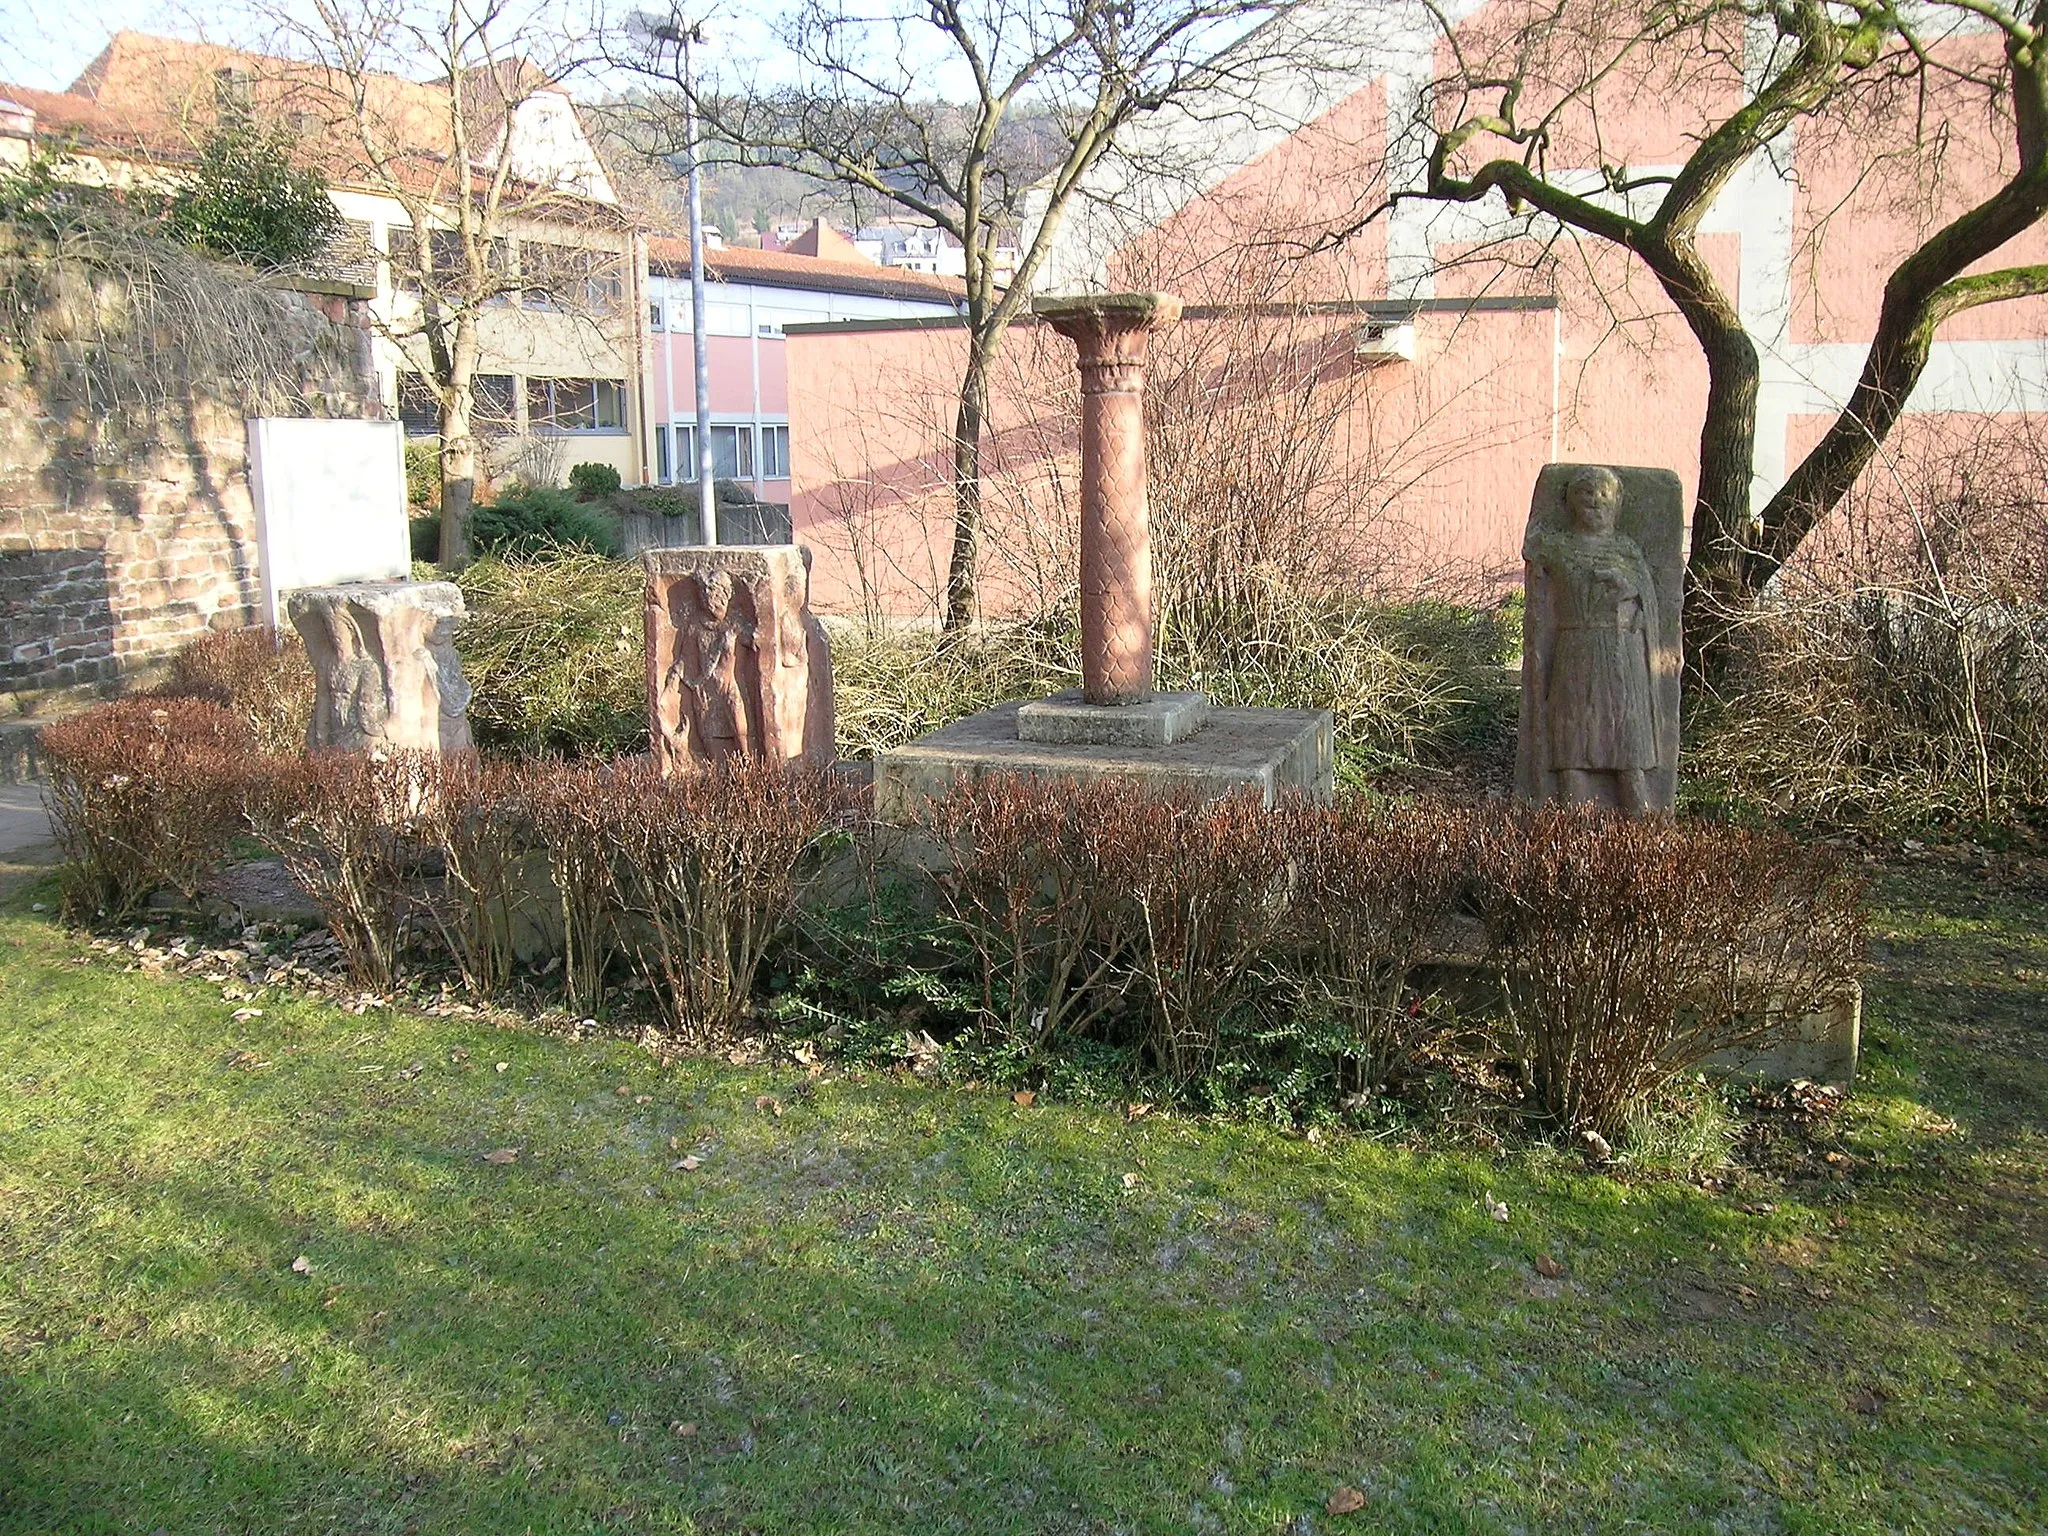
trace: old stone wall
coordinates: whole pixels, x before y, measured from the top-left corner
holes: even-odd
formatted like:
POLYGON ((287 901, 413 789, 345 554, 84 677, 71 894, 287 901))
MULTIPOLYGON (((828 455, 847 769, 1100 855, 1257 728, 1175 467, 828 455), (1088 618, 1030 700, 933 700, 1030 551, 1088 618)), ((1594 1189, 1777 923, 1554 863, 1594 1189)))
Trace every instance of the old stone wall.
POLYGON ((211 628, 237 628, 261 621, 261 588, 255 516, 247 477, 247 415, 378 416, 384 414, 372 360, 367 304, 357 297, 271 289, 243 273, 210 274, 190 260, 173 273, 178 304, 166 309, 164 274, 152 271, 153 297, 139 303, 119 270, 54 254, 41 265, 18 246, 0 250, 0 265, 11 265, 10 345, 0 352, 0 692, 15 693, 112 682, 211 628))

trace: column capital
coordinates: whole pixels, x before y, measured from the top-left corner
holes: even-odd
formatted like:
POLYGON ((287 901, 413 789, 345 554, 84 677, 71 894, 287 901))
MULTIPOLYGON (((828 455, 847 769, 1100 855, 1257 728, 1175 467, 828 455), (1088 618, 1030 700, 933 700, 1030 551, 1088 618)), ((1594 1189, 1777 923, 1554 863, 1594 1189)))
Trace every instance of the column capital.
POLYGON ((1143 357, 1149 333, 1178 323, 1183 305, 1179 296, 1162 292, 1046 295, 1033 300, 1033 315, 1076 342, 1082 368, 1138 361, 1143 357))

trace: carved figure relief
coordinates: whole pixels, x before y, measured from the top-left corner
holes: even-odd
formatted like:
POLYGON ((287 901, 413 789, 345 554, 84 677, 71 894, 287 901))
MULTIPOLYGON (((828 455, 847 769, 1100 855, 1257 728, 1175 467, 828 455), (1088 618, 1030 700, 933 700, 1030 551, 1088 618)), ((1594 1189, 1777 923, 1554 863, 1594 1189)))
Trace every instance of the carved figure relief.
POLYGON ((814 650, 824 636, 807 609, 807 571, 794 545, 650 550, 643 559, 648 572, 647 617, 650 728, 655 754, 666 770, 743 753, 787 761, 811 755, 810 721, 822 706, 828 732, 822 761, 830 761, 830 665, 821 679, 814 650))
POLYGON ((1681 509, 1677 479, 1670 472, 1551 464, 1541 474, 1526 536, 1523 681, 1517 791, 1529 801, 1603 805, 1631 814, 1670 809, 1676 794, 1681 509))

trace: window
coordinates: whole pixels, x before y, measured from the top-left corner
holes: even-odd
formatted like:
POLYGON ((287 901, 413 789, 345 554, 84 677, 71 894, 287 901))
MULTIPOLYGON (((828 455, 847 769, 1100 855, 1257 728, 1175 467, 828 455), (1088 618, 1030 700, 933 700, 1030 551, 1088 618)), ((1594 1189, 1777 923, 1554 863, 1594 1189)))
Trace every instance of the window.
POLYGON ((214 74, 216 106, 224 119, 246 119, 253 105, 254 79, 252 71, 238 67, 215 69, 214 74))
MULTIPOLYGON (((467 268, 467 259, 460 231, 437 229, 430 231, 427 254, 435 289, 451 294, 460 290, 467 268)), ((393 224, 387 230, 387 250, 391 266, 393 292, 416 293, 420 292, 420 260, 415 232, 408 224, 393 224)), ((508 271, 508 243, 502 238, 493 238, 485 247, 486 272, 493 283, 502 283, 508 271)))
POLYGON ((676 467, 674 477, 676 483, 694 484, 698 475, 695 425, 678 423, 672 426, 676 467))
POLYGON ((706 335, 747 336, 752 334, 751 316, 747 305, 724 303, 706 303, 706 335))
POLYGON ((789 429, 786 424, 764 425, 760 428, 761 476, 765 479, 786 479, 789 475, 789 429))
POLYGON ((661 484, 673 484, 673 468, 670 457, 670 435, 668 425, 658 423, 654 429, 654 440, 657 482, 661 484))
POLYGON ((527 403, 529 426, 536 431, 575 432, 623 432, 625 416, 624 386, 620 381, 607 379, 554 379, 528 378, 527 403))
POLYGON ((325 254, 331 269, 330 275, 342 281, 374 287, 377 281, 377 264, 380 254, 375 247, 373 226, 365 221, 345 220, 342 226, 328 243, 325 254))
MULTIPOLYGON (((478 436, 498 436, 514 428, 515 379, 510 374, 477 374, 472 378, 472 428, 478 436)), ((441 405, 437 386, 423 373, 403 369, 398 373, 399 417, 410 437, 437 437, 441 429, 441 405)))
POLYGON ((409 225, 393 224, 387 228, 386 247, 390 264, 392 289, 394 293, 417 293, 419 287, 416 272, 416 241, 414 231, 409 225))
POLYGON ((398 373, 398 415, 409 437, 436 436, 440 429, 440 402, 438 393, 430 380, 418 372, 403 370, 398 373))
POLYGON ((751 425, 714 425, 710 428, 714 478, 724 479, 753 479, 753 429, 751 425))
POLYGON ((651 331, 658 332, 665 330, 665 306, 662 301, 657 300, 650 302, 649 313, 649 327, 651 331))
POLYGON ((510 432, 515 428, 516 380, 511 374, 476 374, 472 380, 472 428, 481 435, 499 435, 510 432))
POLYGON ((530 307, 588 309, 606 312, 617 309, 624 297, 624 282, 614 253, 523 239, 520 250, 524 300, 530 307))

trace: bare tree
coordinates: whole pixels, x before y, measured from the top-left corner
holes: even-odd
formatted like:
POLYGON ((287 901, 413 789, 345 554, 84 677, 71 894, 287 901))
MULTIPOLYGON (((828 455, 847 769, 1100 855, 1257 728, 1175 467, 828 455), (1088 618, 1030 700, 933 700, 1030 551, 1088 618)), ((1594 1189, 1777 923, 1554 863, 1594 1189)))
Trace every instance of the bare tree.
POLYGON ((408 296, 379 326, 430 382, 439 405, 441 489, 440 563, 460 566, 469 556, 468 523, 478 472, 480 427, 509 424, 510 402, 479 402, 477 389, 487 312, 508 302, 538 305, 601 328, 621 309, 625 294, 618 236, 625 230, 600 162, 544 148, 520 128, 523 113, 546 94, 549 116, 573 111, 557 87, 587 63, 588 52, 557 7, 500 0, 322 0, 316 6, 282 5, 263 13, 279 55, 272 92, 345 162, 345 179, 399 204, 411 229, 393 232, 387 252, 394 290, 408 296), (543 226, 568 227, 561 242, 535 237, 543 226))
MULTIPOLYGON (((691 92, 712 161, 793 169, 895 207, 957 240, 965 255, 963 315, 969 335, 951 437, 953 529, 944 623, 956 630, 975 618, 983 490, 982 443, 989 405, 990 374, 1004 330, 1023 310, 1077 186, 1133 122, 1198 95, 1229 99, 1215 87, 1250 68, 1259 24, 1294 10, 1298 0, 889 0, 856 10, 839 0, 799 0, 773 24, 774 58, 753 74, 732 65, 701 77, 691 92), (996 248, 1026 224, 1027 200, 1036 216, 1007 287, 996 264, 996 248)), ((662 38, 684 35, 703 17, 640 16, 630 63, 661 83, 650 149, 681 152, 680 70, 662 38)))
POLYGON ((1939 324, 1974 305, 2048 292, 2048 266, 2028 263, 1977 271, 2048 212, 2048 0, 2014 12, 1995 0, 1927 0, 1910 8, 1872 0, 1595 0, 1543 0, 1488 8, 1464 20, 1434 0, 1424 0, 1448 64, 1419 96, 1410 130, 1421 143, 1415 183, 1392 186, 1375 214, 1414 199, 1473 205, 1497 197, 1534 232, 1562 230, 1625 250, 1651 271, 1703 349, 1709 378, 1688 569, 1687 656, 1695 677, 1715 678, 1726 658, 1729 629, 1872 461, 1920 378, 1939 324), (1731 289, 1700 249, 1701 221, 1742 169, 1796 127, 1802 137, 1854 141, 1861 157, 1917 196, 1916 242, 1892 267, 1857 386, 1828 431, 1760 510, 1752 506, 1761 359, 1731 289), (1642 164, 1643 101, 1654 100, 1685 150, 1676 165, 1642 164), (1969 205, 1941 218, 1960 191, 1969 205))

